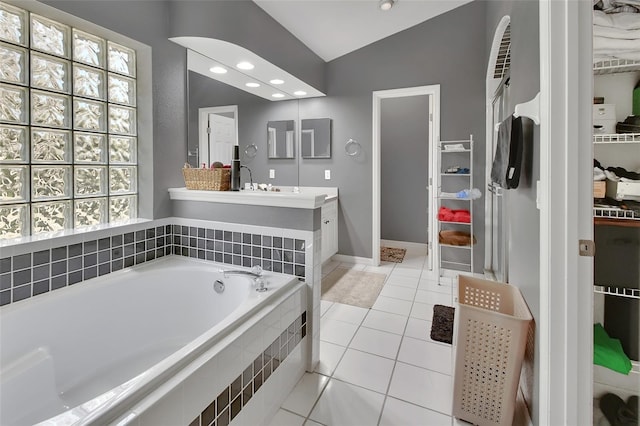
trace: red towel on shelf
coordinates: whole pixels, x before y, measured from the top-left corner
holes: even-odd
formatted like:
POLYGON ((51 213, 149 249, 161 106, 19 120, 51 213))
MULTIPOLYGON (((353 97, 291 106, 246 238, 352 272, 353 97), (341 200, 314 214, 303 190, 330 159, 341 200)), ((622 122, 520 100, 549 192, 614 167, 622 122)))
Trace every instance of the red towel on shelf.
POLYGON ((453 210, 443 206, 441 206, 438 213, 438 220, 448 222, 452 222, 471 223, 471 216, 469 210, 453 210))

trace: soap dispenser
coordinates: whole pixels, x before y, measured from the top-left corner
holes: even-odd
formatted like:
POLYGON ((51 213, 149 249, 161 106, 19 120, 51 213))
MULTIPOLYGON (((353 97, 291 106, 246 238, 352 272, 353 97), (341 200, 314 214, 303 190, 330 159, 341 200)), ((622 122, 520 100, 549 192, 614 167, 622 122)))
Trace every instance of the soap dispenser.
POLYGON ((231 179, 230 186, 231 191, 240 191, 240 167, 239 150, 239 146, 235 145, 233 148, 233 157, 231 167, 231 179))

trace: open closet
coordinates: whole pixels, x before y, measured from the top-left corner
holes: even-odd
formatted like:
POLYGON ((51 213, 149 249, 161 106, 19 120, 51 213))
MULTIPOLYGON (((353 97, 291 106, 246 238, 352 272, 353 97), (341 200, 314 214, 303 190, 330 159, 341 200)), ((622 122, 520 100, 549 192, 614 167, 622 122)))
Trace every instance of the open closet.
POLYGON ((608 425, 612 416, 625 416, 624 408, 635 409, 637 423, 637 399, 631 398, 640 392, 639 332, 640 278, 640 8, 629 6, 627 2, 608 0, 594 5, 594 74, 593 137, 594 171, 594 233, 595 247, 594 270, 594 382, 593 386, 594 406, 594 425, 608 425))

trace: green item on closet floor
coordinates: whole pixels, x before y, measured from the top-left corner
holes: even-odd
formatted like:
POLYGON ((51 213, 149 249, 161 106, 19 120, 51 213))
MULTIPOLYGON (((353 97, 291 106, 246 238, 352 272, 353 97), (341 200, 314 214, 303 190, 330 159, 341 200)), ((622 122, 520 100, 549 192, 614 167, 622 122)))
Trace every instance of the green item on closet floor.
POLYGON ((633 91, 632 94, 632 115, 637 116, 635 115, 640 115, 640 87, 636 86, 633 91))
POLYGON ((623 374, 628 375, 632 367, 631 361, 624 352, 621 344, 618 339, 610 338, 606 331, 600 323, 594 324, 594 364, 602 366, 623 374))

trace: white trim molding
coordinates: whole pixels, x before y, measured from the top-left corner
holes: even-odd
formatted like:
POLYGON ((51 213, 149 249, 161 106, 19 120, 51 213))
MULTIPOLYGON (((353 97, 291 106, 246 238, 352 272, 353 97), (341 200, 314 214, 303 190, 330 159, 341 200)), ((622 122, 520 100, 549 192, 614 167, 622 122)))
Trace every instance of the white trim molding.
POLYGON ((433 191, 438 185, 439 174, 437 172, 437 164, 438 158, 436 149, 440 140, 440 84, 434 85, 373 91, 372 137, 372 264, 377 267, 380 263, 380 237, 381 215, 381 151, 380 124, 381 100, 387 98, 395 98, 425 95, 429 95, 429 111, 431 115, 429 130, 429 178, 431 182, 429 186, 428 204, 430 215, 428 224, 429 230, 429 245, 430 253, 429 260, 436 270, 438 263, 436 246, 437 238, 433 236, 437 226, 435 210, 435 198, 433 191))
POLYGON ((539 203, 540 209, 540 261, 539 376, 540 389, 537 423, 543 425, 592 425, 592 308, 593 258, 578 255, 578 239, 593 239, 591 204, 592 200, 592 146, 583 142, 591 139, 592 69, 591 50, 591 3, 571 0, 540 0, 540 102, 541 106, 539 203))

